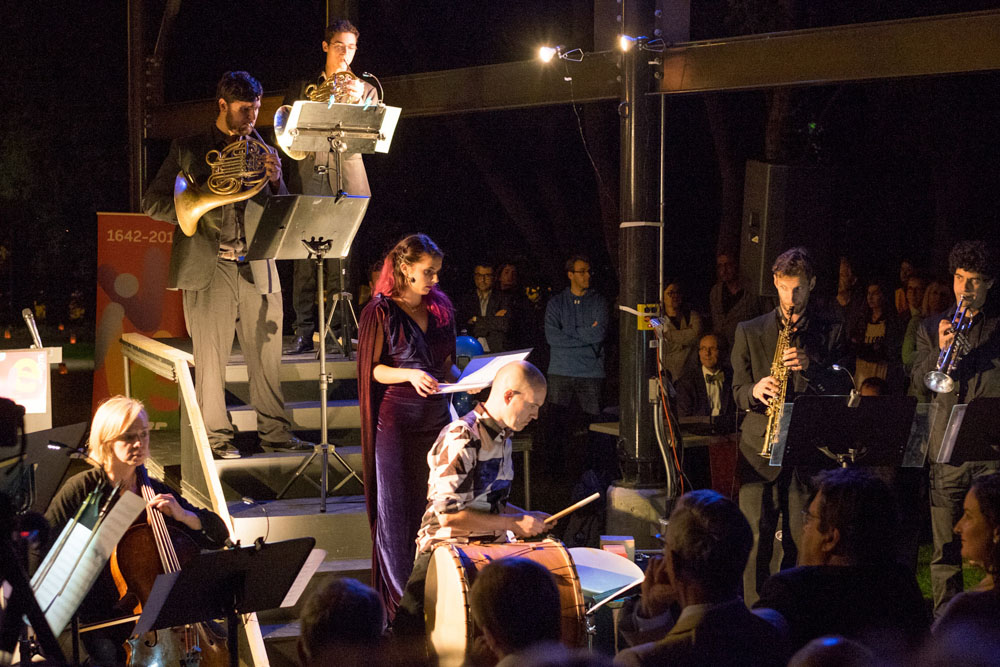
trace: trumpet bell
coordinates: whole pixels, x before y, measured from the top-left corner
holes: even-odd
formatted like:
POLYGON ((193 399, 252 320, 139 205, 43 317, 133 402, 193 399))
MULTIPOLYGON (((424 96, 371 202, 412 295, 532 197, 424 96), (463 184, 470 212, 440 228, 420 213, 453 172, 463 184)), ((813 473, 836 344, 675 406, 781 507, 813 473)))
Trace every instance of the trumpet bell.
POLYGON ((949 393, 953 391, 954 387, 954 380, 947 374, 938 370, 932 370, 925 375, 924 379, 924 383, 927 388, 937 393, 949 393))
POLYGON ((291 105, 281 105, 275 113, 274 118, 274 130, 279 148, 289 157, 295 160, 303 160, 309 153, 297 150, 290 148, 293 137, 291 133, 287 131, 287 127, 288 119, 292 109, 291 105))

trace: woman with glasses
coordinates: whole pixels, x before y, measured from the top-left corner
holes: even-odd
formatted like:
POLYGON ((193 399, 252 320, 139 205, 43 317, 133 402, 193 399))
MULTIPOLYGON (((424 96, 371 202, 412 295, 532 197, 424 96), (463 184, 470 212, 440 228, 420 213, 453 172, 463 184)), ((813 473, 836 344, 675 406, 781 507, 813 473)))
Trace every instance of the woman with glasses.
MULTIPOLYGON (((117 486, 141 496, 139 471, 149 456, 149 423, 142 402, 122 396, 115 396, 103 403, 95 413, 90 431, 87 454, 94 466, 69 478, 52 501, 45 515, 51 527, 48 546, 55 542, 66 525, 76 514, 90 493, 102 483, 108 491, 117 486)), ((147 505, 163 514, 168 525, 183 530, 200 548, 215 549, 223 547, 229 535, 226 525, 213 511, 194 507, 160 481, 150 477, 148 482, 156 494, 147 505)), ((134 603, 122 606, 110 567, 106 564, 78 610, 82 624, 94 623, 129 614, 134 603)), ((124 643, 135 624, 127 623, 81 634, 92 665, 124 664, 124 643)), ((136 523, 146 522, 145 512, 136 519, 136 523)))

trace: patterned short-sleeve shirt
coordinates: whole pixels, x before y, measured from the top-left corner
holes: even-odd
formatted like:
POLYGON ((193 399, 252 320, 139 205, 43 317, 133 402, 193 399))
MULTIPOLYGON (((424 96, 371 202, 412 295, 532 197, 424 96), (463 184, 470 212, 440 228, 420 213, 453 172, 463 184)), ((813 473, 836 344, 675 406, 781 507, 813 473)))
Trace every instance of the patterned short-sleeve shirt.
POLYGON ((417 553, 429 551, 437 544, 443 542, 468 543, 474 539, 494 539, 498 534, 473 534, 465 530, 441 525, 439 516, 468 509, 500 515, 505 510, 513 476, 511 460, 511 430, 501 427, 486 413, 481 403, 470 413, 446 426, 439 435, 428 455, 429 471, 427 505, 417 537, 417 553))

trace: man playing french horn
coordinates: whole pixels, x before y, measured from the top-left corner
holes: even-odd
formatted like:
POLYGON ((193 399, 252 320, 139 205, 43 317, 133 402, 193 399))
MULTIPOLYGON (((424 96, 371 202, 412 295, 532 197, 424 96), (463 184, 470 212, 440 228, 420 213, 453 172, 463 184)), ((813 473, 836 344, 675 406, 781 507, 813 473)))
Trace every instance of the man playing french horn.
POLYGON ((227 414, 224 394, 226 369, 235 330, 248 367, 251 402, 256 411, 260 443, 278 449, 298 449, 311 447, 291 434, 280 384, 280 368, 283 313, 279 279, 273 260, 246 261, 247 241, 242 222, 247 198, 260 202, 273 194, 287 194, 276 152, 260 140, 254 128, 261 102, 262 85, 247 72, 225 72, 217 87, 217 114, 214 122, 197 135, 173 141, 167 157, 142 198, 142 208, 149 217, 179 225, 173 235, 167 288, 182 290, 185 321, 193 342, 197 397, 213 452, 221 458, 236 458, 240 455, 233 443, 234 430, 227 414))
MULTIPOLYGON (((359 30, 349 21, 340 19, 332 22, 326 29, 322 48, 325 54, 324 68, 315 81, 298 85, 286 101, 290 103, 302 99, 317 101, 353 104, 373 104, 378 101, 375 87, 354 76, 351 66, 358 47, 359 30)), ((317 294, 315 265, 309 260, 295 260, 291 303, 296 313, 294 342, 285 353, 294 354, 311 351, 313 347, 313 334, 317 329, 316 314, 317 294)), ((288 183, 291 192, 308 195, 328 196, 337 194, 338 180, 336 157, 329 151, 306 154, 290 165, 288 183)), ((343 175, 341 186, 350 195, 370 196, 370 189, 361 153, 348 153, 341 156, 343 175)), ((327 290, 341 277, 340 260, 329 259, 326 264, 327 290)))
POLYGON ((1000 470, 998 461, 969 461, 957 464, 936 463, 952 408, 957 404, 965 404, 978 397, 1000 397, 1000 315, 993 299, 987 298, 996 276, 995 259, 986 243, 978 241, 961 241, 949 253, 949 269, 953 276, 954 303, 947 311, 925 319, 918 328, 916 353, 911 382, 915 389, 922 389, 927 374, 936 369, 941 356, 957 356, 953 369, 944 369, 950 379, 951 390, 939 385, 941 391, 933 394, 929 442, 931 523, 934 547, 930 570, 935 613, 940 614, 946 602, 962 590, 961 537, 954 534, 953 529, 963 512, 963 501, 974 478, 1000 470), (964 345, 954 346, 953 320, 963 319, 964 345), (964 315, 956 318, 959 307, 966 309, 964 315))
POLYGON ((851 383, 848 374, 831 368, 833 364, 842 363, 846 347, 842 324, 809 307, 810 294, 817 282, 813 262, 805 248, 797 247, 780 254, 772 267, 773 279, 778 295, 779 307, 759 317, 738 324, 732 348, 733 390, 738 408, 746 412, 741 429, 738 475, 740 480, 739 505, 754 532, 754 546, 744 573, 744 599, 749 606, 756 601, 763 583, 773 571, 794 566, 797 558, 796 539, 801 535, 802 525, 801 511, 806 507, 809 495, 808 482, 814 470, 771 466, 762 454, 769 418, 766 412, 770 403, 775 409, 804 393, 848 393, 851 383), (779 381, 771 367, 782 365, 787 371, 784 383, 779 381), (779 355, 777 348, 787 331, 787 346, 779 355))

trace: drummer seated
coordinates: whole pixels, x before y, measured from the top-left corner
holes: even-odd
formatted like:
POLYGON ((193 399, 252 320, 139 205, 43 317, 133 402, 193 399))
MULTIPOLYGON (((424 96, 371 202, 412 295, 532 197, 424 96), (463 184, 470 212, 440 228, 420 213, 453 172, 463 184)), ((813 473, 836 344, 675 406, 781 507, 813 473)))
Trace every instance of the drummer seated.
POLYGON ((747 610, 738 593, 753 540, 748 522, 734 503, 712 490, 698 490, 683 495, 672 512, 666 533, 662 564, 668 584, 682 609, 673 626, 663 639, 624 650, 616 656, 615 664, 632 666, 673 664, 682 665, 785 665, 789 655, 787 642, 783 632, 769 621, 747 610))
POLYGON ((546 395, 545 376, 531 363, 520 361, 507 364, 498 372, 486 401, 442 430, 429 453, 428 501, 417 538, 417 557, 393 624, 395 636, 424 635, 424 584, 433 549, 440 544, 484 541, 491 542, 511 533, 517 538, 532 537, 550 529, 554 523, 546 524, 547 513, 527 512, 507 502, 513 477, 511 458, 511 437, 536 418, 546 395))

